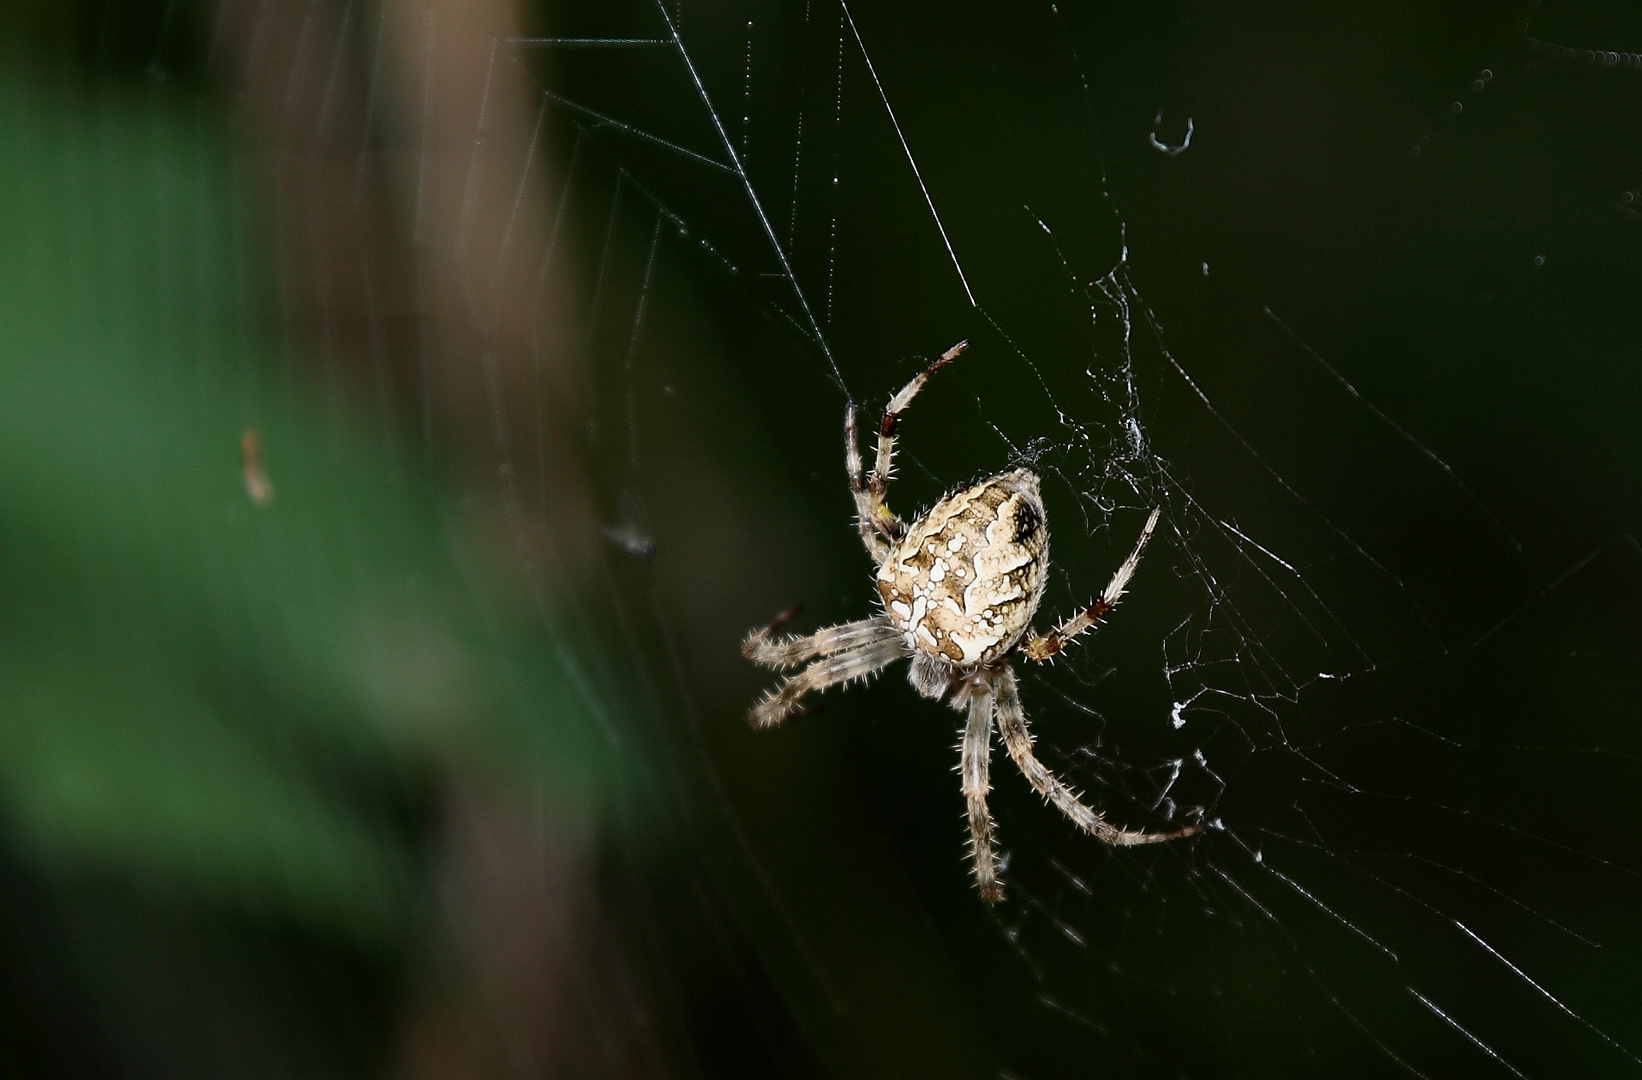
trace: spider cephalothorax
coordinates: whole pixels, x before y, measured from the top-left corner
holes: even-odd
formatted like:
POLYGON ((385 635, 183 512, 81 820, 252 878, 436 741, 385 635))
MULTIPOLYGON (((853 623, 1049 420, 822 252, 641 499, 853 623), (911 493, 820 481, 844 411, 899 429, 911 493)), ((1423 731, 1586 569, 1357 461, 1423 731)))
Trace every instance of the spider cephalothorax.
POLYGON ((862 471, 853 404, 846 409, 846 460, 862 540, 877 564, 876 583, 883 612, 866 620, 830 627, 807 636, 771 640, 776 624, 751 633, 743 648, 747 657, 775 669, 808 665, 782 682, 753 708, 749 717, 756 728, 776 725, 792 713, 805 693, 866 677, 898 659, 910 658, 909 679, 919 693, 968 713, 960 765, 970 821, 973 868, 982 897, 994 903, 1001 895, 987 806, 990 732, 995 724, 1012 759, 1035 789, 1083 829, 1106 843, 1121 846, 1154 843, 1196 833, 1201 825, 1160 833, 1125 830, 1108 823, 1035 758, 1010 659, 1049 660, 1076 636, 1092 628, 1120 600, 1158 521, 1159 511, 1153 510, 1136 546, 1097 599, 1043 636, 1030 631, 1043 596, 1048 568, 1048 530, 1037 475, 1025 467, 998 474, 944 497, 909 526, 889 510, 884 498, 893 464, 894 434, 901 413, 934 372, 965 351, 962 341, 931 364, 890 400, 880 424, 876 459, 870 475, 862 471))

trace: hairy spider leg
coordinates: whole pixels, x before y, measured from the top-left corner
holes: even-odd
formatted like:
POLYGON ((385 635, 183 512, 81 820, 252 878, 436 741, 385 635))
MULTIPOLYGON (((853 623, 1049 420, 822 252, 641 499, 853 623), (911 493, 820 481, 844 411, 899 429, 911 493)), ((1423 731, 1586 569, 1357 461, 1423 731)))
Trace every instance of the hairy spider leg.
POLYGON ((864 475, 853 401, 847 404, 845 422, 846 466, 857 511, 857 524, 865 545, 876 564, 882 565, 888 557, 891 545, 904 535, 907 524, 888 508, 884 498, 893 472, 895 431, 901 415, 934 373, 963 353, 968 347, 967 339, 954 345, 920 372, 889 401, 880 421, 874 466, 870 474, 864 475))
POLYGON ((798 666, 817 657, 822 657, 900 637, 887 616, 878 615, 864 620, 827 627, 812 634, 773 640, 768 636, 786 620, 780 619, 765 627, 750 634, 743 644, 742 651, 746 658, 765 667, 778 670, 798 666))
POLYGON ((994 700, 990 691, 972 693, 968 702, 968 720, 962 740, 960 769, 963 793, 967 802, 972 868, 978 889, 985 903, 995 903, 1001 898, 1002 889, 997 877, 992 834, 992 820, 988 809, 990 741, 993 725, 994 700))
POLYGON ((1075 638, 1091 629, 1107 614, 1117 606, 1137 568, 1144 550, 1154 531, 1160 516, 1160 508, 1154 508, 1143 529, 1136 546, 1114 574, 1101 595, 1096 598, 1084 609, 1061 623, 1044 636, 1035 636, 1021 645, 1019 651, 1027 659, 1042 662, 1053 657, 1075 638))
POLYGON ((770 691, 749 712, 749 722, 756 728, 766 728, 778 725, 797 709, 800 699, 807 693, 869 677, 886 666, 908 655, 908 649, 897 634, 818 659, 796 674, 785 679, 770 691))
POLYGON ((849 401, 846 406, 845 426, 846 468, 852 494, 856 507, 856 524, 864 545, 876 566, 881 566, 887 561, 891 549, 875 522, 878 516, 867 490, 860 453, 854 401, 849 401))
POLYGON ((868 488, 881 500, 893 475, 893 457, 895 433, 900 417, 933 374, 962 354, 969 346, 965 339, 954 345, 920 372, 890 400, 881 418, 874 469, 868 481, 868 488))
POLYGON ((1084 804, 1070 788, 1038 761, 1032 751, 1033 738, 1028 730, 1013 669, 1005 666, 997 669, 994 685, 997 724, 1004 744, 1019 769, 1035 789, 1080 828, 1107 844, 1124 847, 1158 843, 1195 834, 1203 829, 1201 825, 1159 833, 1123 829, 1106 822, 1101 814, 1084 804))

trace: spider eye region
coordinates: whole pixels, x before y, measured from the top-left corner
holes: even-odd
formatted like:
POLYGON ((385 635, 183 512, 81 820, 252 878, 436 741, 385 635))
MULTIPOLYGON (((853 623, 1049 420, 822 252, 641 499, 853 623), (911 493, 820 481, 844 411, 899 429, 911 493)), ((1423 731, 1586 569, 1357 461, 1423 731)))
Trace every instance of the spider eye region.
POLYGON ((1044 594, 1048 561, 1048 531, 1037 476, 1029 470, 1019 469, 990 477, 943 498, 910 526, 877 573, 877 585, 885 612, 910 648, 956 667, 970 669, 991 664, 1005 655, 1028 629, 1044 594))

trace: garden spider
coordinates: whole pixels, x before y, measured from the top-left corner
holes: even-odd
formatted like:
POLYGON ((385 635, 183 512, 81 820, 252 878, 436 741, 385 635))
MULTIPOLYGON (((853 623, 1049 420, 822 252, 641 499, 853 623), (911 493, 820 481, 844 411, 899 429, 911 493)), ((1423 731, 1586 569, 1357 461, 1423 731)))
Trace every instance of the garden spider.
POLYGON ((988 808, 990 734, 995 723, 1010 756, 1032 786, 1082 830, 1113 846, 1156 843, 1197 833, 1201 824, 1166 832, 1133 831, 1110 824, 1035 758, 1010 659, 1016 655, 1043 663, 1100 621, 1121 599, 1160 518, 1154 508, 1136 545, 1097 599, 1043 636, 1031 632, 1031 623, 1044 595, 1048 565, 1048 537, 1038 475, 1025 467, 998 474, 944 497, 909 526, 888 508, 884 496, 892 473, 895 431, 901 414, 933 374, 968 348, 961 341, 924 369, 890 400, 880 423, 874 468, 864 475, 852 402, 845 412, 846 461, 861 539, 877 565, 876 582, 882 612, 864 620, 829 627, 807 636, 771 639, 784 617, 748 636, 742 650, 751 661, 776 670, 808 665, 782 681, 751 709, 750 722, 759 729, 777 725, 794 712, 805 693, 868 677, 900 658, 910 658, 909 682, 922 695, 969 714, 961 745, 962 790, 967 800, 973 873, 982 898, 991 904, 1002 897, 988 808))

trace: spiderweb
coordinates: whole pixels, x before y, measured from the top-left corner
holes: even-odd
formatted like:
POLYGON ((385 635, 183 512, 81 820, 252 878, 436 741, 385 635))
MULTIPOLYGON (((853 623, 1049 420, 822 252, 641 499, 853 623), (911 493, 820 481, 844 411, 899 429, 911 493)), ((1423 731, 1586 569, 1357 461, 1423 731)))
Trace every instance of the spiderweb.
MULTIPOLYGON (((1613 119, 1635 117, 1634 55, 1551 44, 1505 16, 1428 29, 1433 62, 1387 83, 1384 68, 1332 72, 1302 56, 1313 29, 1214 25, 1205 12, 1142 19, 1100 5, 956 16, 814 4, 768 9, 630 8, 630 17, 529 44, 555 54, 533 70, 640 199, 694 255, 695 274, 728 281, 792 344, 762 362, 797 367, 801 396, 759 399, 824 451, 783 444, 831 485, 841 398, 880 399, 949 338, 968 336, 977 347, 919 401, 905 425, 902 510, 976 474, 1024 460, 1046 475, 1060 578, 1047 606, 1062 610, 1094 591, 1154 503, 1166 522, 1125 605, 1093 644, 1051 671, 1026 673, 1028 706, 1047 759, 1120 822, 1156 826, 1200 814, 1205 838, 1139 854, 1100 851, 1032 801, 1002 761, 994 774, 1010 892, 990 923, 1014 963, 965 957, 1006 1075, 1054 1075, 1073 1059, 1144 1071, 1546 1075, 1637 1071, 1642 1037, 1629 1010, 1635 938, 1608 915, 1635 905, 1637 881, 1621 791, 1635 782, 1634 734, 1615 722, 1634 663, 1637 542, 1565 502, 1548 519, 1516 471, 1537 454, 1498 443, 1512 411, 1466 344, 1472 330, 1530 371, 1571 360, 1501 342, 1510 302, 1539 304, 1531 325, 1561 324, 1578 305, 1531 275, 1553 263, 1534 243, 1598 264, 1635 240, 1623 228, 1635 155, 1577 151, 1589 167, 1552 196, 1562 213, 1466 245, 1456 220, 1523 209, 1497 189, 1460 205, 1452 186, 1503 184, 1523 160, 1500 146, 1512 123, 1547 122, 1589 93, 1613 119), (1258 67, 1255 55, 1275 59, 1271 107, 1300 131, 1272 131, 1215 96, 1258 67), (1473 278, 1462 286, 1419 264, 1417 233, 1430 225, 1473 278), (1397 205, 1359 214, 1315 205, 1356 195, 1397 205), (1303 101, 1309 79, 1344 99, 1332 113, 1303 101), (1228 176, 1243 186, 1220 205, 1200 201, 1228 176), (1296 224, 1256 203, 1294 198, 1296 224), (1372 170, 1358 187, 1326 173, 1333 167, 1372 170), (1274 265, 1260 243, 1321 268, 1274 265)), ((887 725, 921 726, 903 695, 858 740, 878 813, 906 814, 888 791, 931 758, 887 725)), ((896 835, 959 859, 955 833, 900 824, 896 835)), ((1609 338, 1627 321, 1612 308, 1599 317, 1609 338)), ((827 712, 878 709, 858 694, 827 712)))
MULTIPOLYGON (((601 718, 635 793, 625 835, 674 853, 718 937, 693 946, 740 970, 748 997, 770 982, 822 1061, 788 1071, 907 1068, 1006 1075, 1629 1075, 1642 1072, 1638 993, 1637 687, 1642 548, 1634 537, 1634 377, 1617 360, 1633 347, 1642 156, 1627 136, 1642 109, 1642 28, 1618 16, 1557 24, 1537 6, 1433 15, 1413 6, 1335 21, 1298 5, 1287 16, 1059 3, 1006 11, 822 2, 705 5, 565 5, 524 29, 477 8, 352 7, 302 48, 353 56, 374 82, 384 40, 417 41, 431 73, 455 38, 483 43, 485 84, 468 116, 465 189, 514 192, 505 214, 463 211, 455 242, 486 256, 454 287, 480 327, 477 363, 454 383, 409 376, 431 418, 446 395, 474 400, 469 428, 519 535, 550 510, 553 386, 521 405, 491 332, 512 261, 548 276, 578 254, 580 340, 559 345, 586 362, 575 426, 597 462, 600 574, 561 593, 541 584, 557 554, 519 544, 548 633, 614 715, 601 718), (1097 593, 1155 505, 1164 517, 1127 599, 1089 643, 1021 677, 1040 755, 1118 824, 1156 829, 1202 820, 1201 837, 1137 851, 1106 851, 1041 805, 1000 752, 992 768, 1007 897, 987 911, 966 885, 951 713, 914 698, 898 677, 825 697, 813 715, 756 738, 739 725, 760 683, 735 655, 738 634, 798 602, 808 628, 868 614, 865 555, 852 548, 839 431, 847 399, 870 412, 933 355, 963 337, 972 349, 935 379, 906 416, 892 504, 905 516, 972 478, 1025 462, 1044 476, 1056 570, 1040 623, 1097 593), (528 140, 504 150, 498 101, 526 101, 528 140)), ((427 76, 420 115, 364 119, 358 174, 426 154, 437 81, 427 76)), ((631 901, 659 925, 670 913, 641 882, 631 901)), ((668 1016, 699 1024, 710 1003, 672 1001, 668 1016)), ((399 192, 417 216, 432 179, 399 192)))

